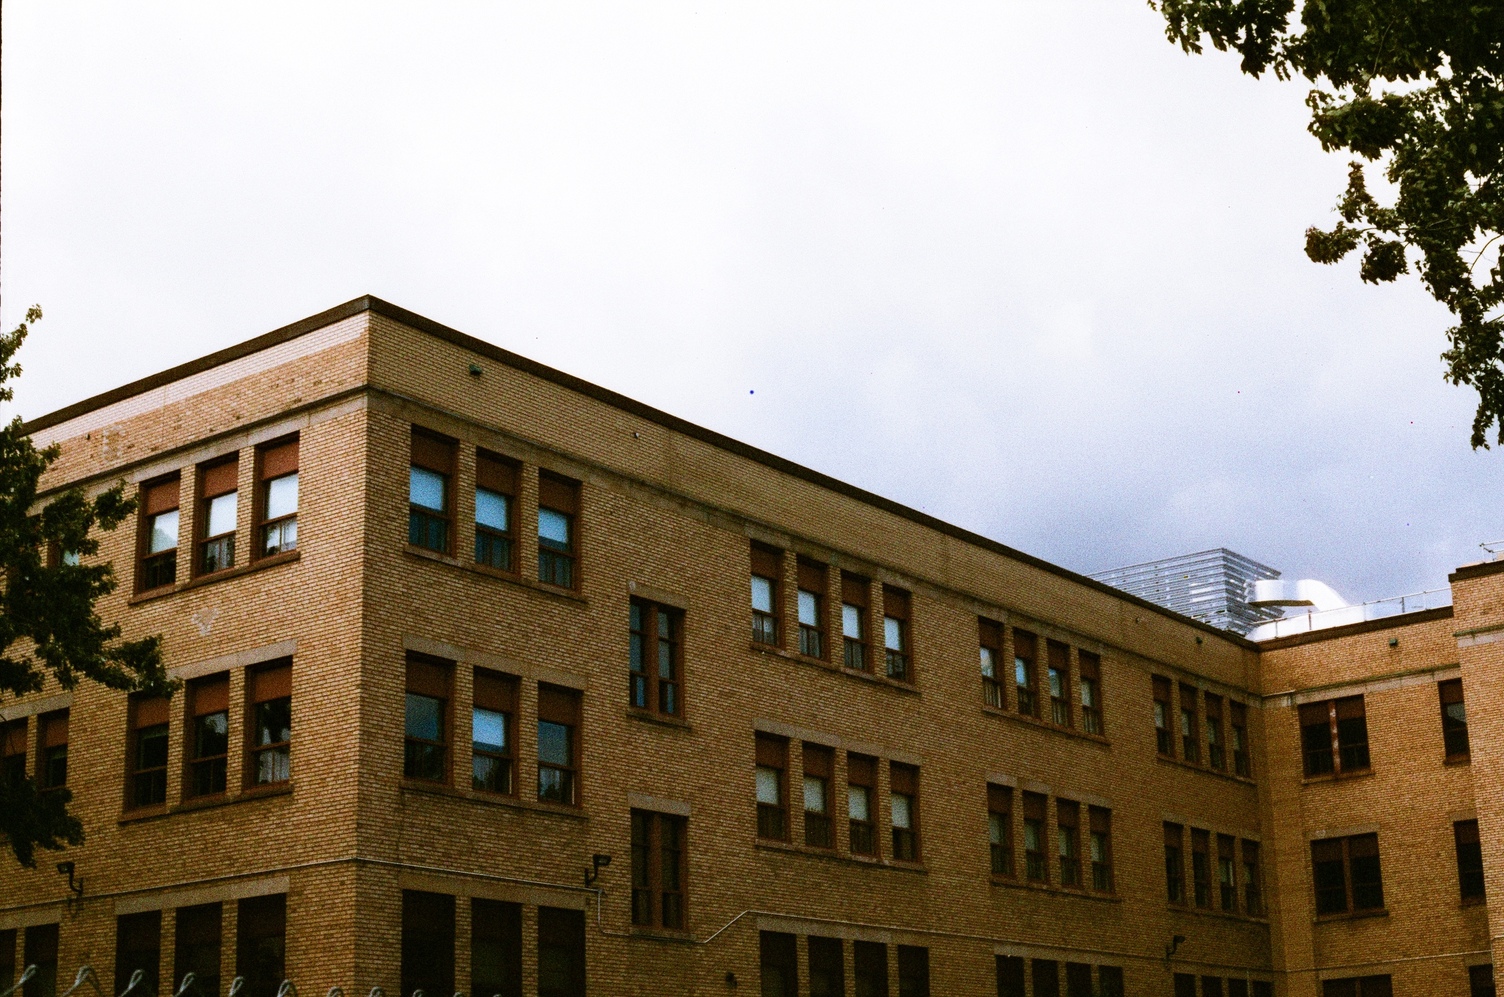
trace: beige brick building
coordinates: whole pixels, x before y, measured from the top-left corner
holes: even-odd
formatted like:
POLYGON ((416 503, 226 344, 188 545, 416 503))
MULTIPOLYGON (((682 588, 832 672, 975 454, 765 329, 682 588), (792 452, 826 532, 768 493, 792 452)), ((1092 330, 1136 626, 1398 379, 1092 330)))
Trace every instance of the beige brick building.
POLYGON ((133 636, 158 634, 183 691, 160 702, 84 686, 0 702, 0 773, 70 788, 87 842, 0 873, 0 993, 33 964, 25 997, 62 995, 80 965, 94 966, 104 989, 172 994, 191 970, 197 992, 274 997, 283 978, 309 993, 621 994, 1256 995, 1491 994, 1492 947, 1504 924, 1484 898, 1504 891, 1504 562, 1463 566, 1451 577, 1455 606, 1254 645, 368 297, 32 422, 35 439, 63 446, 45 488, 138 487, 142 509, 102 544, 122 583, 101 610, 133 636))

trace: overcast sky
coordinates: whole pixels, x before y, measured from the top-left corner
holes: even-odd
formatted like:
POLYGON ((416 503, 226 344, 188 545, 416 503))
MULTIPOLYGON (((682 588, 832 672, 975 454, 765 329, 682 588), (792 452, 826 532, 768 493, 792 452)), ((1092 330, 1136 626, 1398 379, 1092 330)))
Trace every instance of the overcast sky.
POLYGON ((1242 77, 1229 56, 1183 56, 1142 0, 879 4, 384 4, 68 3, 15 0, 4 10, 3 305, 6 328, 36 301, 47 316, 23 352, 18 411, 32 417, 368 293, 1081 572, 1223 545, 1359 601, 1446 585, 1446 573, 1503 535, 1504 455, 1467 447, 1475 395, 1441 380, 1446 315, 1412 277, 1379 289, 1359 283, 1354 264, 1320 268, 1302 255, 1303 229, 1328 222, 1347 167, 1305 134, 1304 86, 1242 77))

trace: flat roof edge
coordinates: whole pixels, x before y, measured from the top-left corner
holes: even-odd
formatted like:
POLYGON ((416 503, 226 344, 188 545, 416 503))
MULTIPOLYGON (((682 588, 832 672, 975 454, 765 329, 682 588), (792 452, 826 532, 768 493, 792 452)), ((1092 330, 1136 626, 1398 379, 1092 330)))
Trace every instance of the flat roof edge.
POLYGON ((1453 617, 1453 608, 1449 606, 1439 607, 1333 627, 1305 632, 1258 642, 1253 645, 1261 651, 1275 650, 1370 632, 1400 627, 1453 617))

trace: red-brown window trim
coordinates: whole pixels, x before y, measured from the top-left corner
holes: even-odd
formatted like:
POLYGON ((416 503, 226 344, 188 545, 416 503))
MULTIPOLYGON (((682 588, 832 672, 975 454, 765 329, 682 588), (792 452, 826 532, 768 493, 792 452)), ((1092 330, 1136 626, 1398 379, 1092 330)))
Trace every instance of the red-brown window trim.
POLYGON ((763 840, 788 841, 790 835, 788 770, 788 739, 758 732, 755 737, 757 835, 763 840), (764 792, 766 780, 762 774, 764 769, 776 772, 776 801, 765 798, 768 794, 764 792))
MULTIPOLYGON (((252 560, 296 549, 299 509, 275 518, 268 517, 268 493, 272 482, 290 475, 299 474, 300 437, 297 433, 257 446, 255 475, 256 481, 253 511, 255 526, 252 542, 252 560), (268 533, 275 529, 281 534, 290 520, 292 527, 292 545, 280 541, 276 551, 268 553, 268 533)), ((301 492, 301 476, 298 483, 301 492)))
POLYGON ((287 782, 291 776, 290 744, 292 681, 292 658, 283 658, 256 666, 247 672, 245 698, 246 762, 243 778, 245 787, 277 785, 287 782), (257 718, 258 707, 264 704, 275 704, 283 700, 287 700, 289 716, 289 740, 257 744, 258 725, 257 718), (284 754, 287 758, 287 775, 258 782, 262 755, 271 755, 273 765, 284 754))
POLYGON ((139 495, 136 586, 138 593, 168 588, 176 583, 178 572, 178 549, 181 537, 181 522, 172 548, 154 554, 150 553, 151 523, 155 516, 181 509, 181 476, 178 471, 154 480, 142 483, 139 495))

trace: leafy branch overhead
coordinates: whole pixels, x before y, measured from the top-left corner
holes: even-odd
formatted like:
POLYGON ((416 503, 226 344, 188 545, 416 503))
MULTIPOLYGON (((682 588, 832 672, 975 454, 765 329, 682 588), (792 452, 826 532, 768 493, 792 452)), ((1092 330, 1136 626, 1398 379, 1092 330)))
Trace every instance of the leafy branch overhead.
MULTIPOLYGON (((99 545, 95 532, 115 529, 136 507, 120 483, 90 499, 78 488, 47 498, 39 510, 38 487, 42 475, 60 454, 56 445, 37 450, 18 417, 0 428, 0 707, 12 698, 41 690, 49 673, 66 690, 85 679, 116 689, 169 695, 176 684, 166 676, 157 637, 124 641, 119 625, 103 623, 94 606, 97 600, 115 590, 116 580, 110 564, 96 562, 99 545)), ((23 865, 34 865, 34 847, 55 849, 82 841, 81 825, 65 808, 71 799, 66 789, 38 792, 34 779, 0 780, 0 837, 23 865)), ((41 318, 40 308, 32 307, 16 330, 0 335, 0 403, 13 400, 13 382, 22 372, 14 360, 32 325, 41 318)))
POLYGON ((1297 73, 1316 85, 1306 100, 1312 114, 1309 130, 1327 151, 1342 150, 1355 155, 1344 194, 1336 206, 1341 220, 1331 230, 1308 229, 1305 252, 1315 262, 1332 263, 1360 251, 1362 280, 1372 283, 1392 281, 1415 265, 1426 288, 1456 319, 1443 357, 1449 382, 1474 388, 1480 397, 1470 436, 1473 447, 1487 447, 1490 431, 1504 444, 1504 134, 1504 4, 1494 0, 1306 0, 1296 19, 1294 0, 1148 0, 1166 18, 1168 37, 1188 52, 1201 53, 1205 41, 1219 50, 1239 53, 1243 72, 1257 77, 1268 71, 1285 80, 1297 73), (1388 205, 1369 193, 1367 170, 1372 164, 1396 189, 1388 205))

